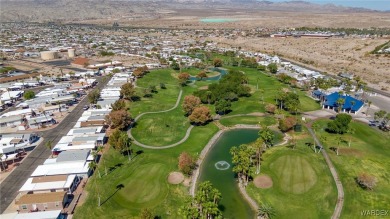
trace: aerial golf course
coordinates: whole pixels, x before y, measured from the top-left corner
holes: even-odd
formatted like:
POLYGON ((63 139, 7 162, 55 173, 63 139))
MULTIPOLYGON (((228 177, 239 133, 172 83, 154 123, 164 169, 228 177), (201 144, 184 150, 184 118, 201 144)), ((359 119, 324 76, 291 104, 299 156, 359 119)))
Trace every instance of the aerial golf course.
MULTIPOLYGON (((153 70, 136 81, 136 90, 141 93, 150 86, 156 86, 157 91, 150 97, 129 103, 129 110, 133 118, 139 116, 130 134, 138 142, 152 147, 146 148, 132 144, 132 161, 107 145, 97 170, 89 180, 85 190, 87 195, 75 212, 75 218, 138 218, 142 210, 146 208, 161 218, 183 218, 179 211, 185 201, 189 196, 190 181, 187 177, 182 183, 175 185, 168 183, 168 175, 172 172, 178 171, 178 157, 184 151, 197 158, 213 136, 223 127, 228 129, 238 124, 247 125, 266 125, 277 131, 278 119, 265 112, 266 103, 275 103, 275 95, 283 88, 289 87, 272 76, 256 69, 227 66, 222 66, 227 69, 235 69, 244 72, 247 77, 251 93, 250 97, 241 97, 231 104, 231 112, 226 115, 222 115, 218 122, 211 122, 206 125, 192 127, 182 108, 183 98, 216 81, 193 81, 185 86, 180 86, 177 78, 179 71, 168 69, 153 70), (165 88, 161 88, 160 83, 165 84, 165 88)), ((254 175, 246 188, 247 194, 259 205, 266 203, 272 206, 275 212, 274 218, 302 218, 302 214, 310 218, 328 218, 332 216, 337 200, 337 190, 332 176, 322 155, 313 151, 308 142, 314 141, 304 126, 302 132, 290 133, 297 142, 294 148, 288 143, 270 148, 263 154, 260 174, 254 175), (272 181, 272 186, 265 188, 258 188, 253 182, 256 176, 265 176, 272 181)), ((345 199, 342 218, 358 218, 360 214, 353 208, 386 208, 385 203, 389 203, 390 185, 390 168, 388 147, 389 137, 360 123, 351 123, 358 130, 352 135, 353 142, 349 150, 343 149, 339 156, 327 148, 335 142, 336 137, 324 131, 326 120, 320 122, 322 128, 315 134, 328 136, 328 141, 324 145, 339 174, 344 187, 345 199), (360 172, 358 168, 373 169, 378 178, 378 186, 372 191, 366 191, 357 186, 353 177, 360 172), (372 139, 376 139, 375 144, 368 144, 372 139), (356 164, 360 158, 365 164, 356 164), (366 134, 369 138, 365 139, 366 134)), ((298 88, 289 88, 299 95, 302 112, 318 110, 321 106, 298 88)), ((203 104, 209 107, 213 115, 216 115, 214 105, 203 104)), ((258 137, 257 131, 247 138, 254 139, 258 137)), ((246 204, 245 208, 252 210, 252 215, 258 214, 246 204)), ((196 70, 191 69, 190 75, 196 74, 196 70)), ((221 209, 227 215, 230 209, 221 209)), ((280 133, 279 142, 283 141, 280 133)))

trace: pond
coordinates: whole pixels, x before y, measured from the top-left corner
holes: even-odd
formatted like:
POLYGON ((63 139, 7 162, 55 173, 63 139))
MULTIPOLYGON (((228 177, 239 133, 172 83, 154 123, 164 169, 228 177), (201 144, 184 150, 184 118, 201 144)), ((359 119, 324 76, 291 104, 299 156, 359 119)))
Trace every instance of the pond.
MULTIPOLYGON (((221 79, 221 77, 228 73, 229 72, 225 69, 219 68, 211 68, 208 70, 213 71, 219 72, 219 75, 214 76, 201 79, 203 80, 201 81, 217 81, 221 79)), ((195 76, 190 76, 190 79, 188 80, 195 81, 200 80, 195 76)))
POLYGON ((225 18, 204 18, 199 20, 204 23, 219 23, 232 22, 237 21, 237 19, 225 18))
POLYGON ((254 142, 258 137, 258 129, 235 129, 223 133, 207 154, 202 164, 200 171, 199 182, 205 181, 209 181, 221 192, 222 196, 219 207, 223 214, 223 217, 231 219, 235 218, 239 219, 244 218, 254 218, 255 214, 248 203, 243 197, 240 192, 236 180, 235 175, 232 170, 233 166, 230 153, 229 152, 231 147, 254 142))

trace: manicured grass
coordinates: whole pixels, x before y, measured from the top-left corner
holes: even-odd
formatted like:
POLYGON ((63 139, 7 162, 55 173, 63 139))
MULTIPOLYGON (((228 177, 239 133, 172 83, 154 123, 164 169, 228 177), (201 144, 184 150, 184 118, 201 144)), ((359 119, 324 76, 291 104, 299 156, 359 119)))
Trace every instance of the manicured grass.
POLYGON ((243 124, 256 125, 260 123, 260 124, 268 126, 272 125, 276 123, 276 121, 274 117, 268 117, 250 116, 237 116, 233 117, 223 118, 220 121, 221 124, 225 126, 233 126, 237 124, 243 124))
MULTIPOLYGON (((247 98, 240 98, 240 100, 232 103, 232 114, 240 114, 254 112, 264 112, 264 106, 268 103, 275 104, 275 99, 278 93, 284 88, 288 88, 288 85, 283 84, 274 77, 263 73, 256 69, 251 68, 231 67, 225 67, 228 69, 234 69, 242 71, 247 75, 249 80, 248 83, 252 90, 252 96, 247 98)), ((314 100, 309 97, 302 91, 298 89, 295 89, 295 93, 296 91, 300 97, 301 107, 301 111, 311 111, 320 109, 320 105, 314 100)), ((288 89, 292 90, 291 88, 288 89)))
POLYGON ((324 131, 326 124, 329 120, 321 120, 317 123, 321 125, 321 130, 317 131, 317 136, 325 136, 326 140, 323 144, 336 168, 340 178, 344 187, 345 199, 343 211, 341 216, 344 218, 365 218, 361 214, 361 210, 374 209, 388 209, 390 201, 390 159, 390 137, 380 131, 370 127, 366 124, 357 122, 353 122, 349 125, 356 130, 354 135, 346 134, 342 135, 330 134, 324 131), (355 178, 363 172, 373 175, 379 180, 373 191, 368 191, 361 188, 356 183, 355 178), (328 148, 338 145, 337 138, 342 137, 346 142, 340 144, 339 156, 328 148), (351 140, 351 146, 348 148, 348 140, 351 140))
MULTIPOLYGON (((182 102, 185 96, 191 94, 198 89, 197 81, 193 85, 180 88, 179 86, 167 86, 167 89, 160 89, 158 93, 152 98, 145 98, 141 101, 135 102, 130 109, 133 115, 137 115, 143 112, 153 112, 171 109, 176 103, 180 89, 184 90, 179 104, 173 111, 154 114, 147 114, 143 116, 137 121, 136 126, 132 130, 132 134, 136 140, 144 144, 155 146, 162 146, 171 144, 177 142, 183 138, 190 124, 187 117, 185 117, 182 108, 182 102)), ((178 74, 167 71, 157 70, 159 71, 152 71, 143 78, 138 80, 139 84, 149 84, 152 79, 150 78, 156 78, 169 84, 174 84, 177 80, 171 75, 178 74)))
POLYGON ((183 138, 190 124, 187 117, 184 116, 181 105, 172 111, 167 112, 163 113, 153 114, 148 114, 141 117, 137 122, 136 127, 132 128, 132 136, 140 142, 148 145, 157 146, 162 146, 177 142, 183 138))
POLYGON ((105 167, 114 167, 118 164, 122 164, 107 175, 100 178, 96 172, 92 177, 87 186, 88 197, 86 201, 83 205, 76 209, 75 218, 129 218, 136 217, 143 208, 151 208, 155 215, 164 218, 181 218, 178 211, 188 194, 188 188, 182 185, 171 185, 167 183, 167 177, 171 171, 177 171, 178 159, 179 154, 184 151, 188 152, 194 156, 197 156, 209 140, 219 129, 214 125, 209 123, 209 125, 200 127, 195 127, 192 131, 191 135, 186 142, 174 148, 163 150, 149 150, 134 146, 134 151, 140 151, 144 152, 137 156, 129 163, 128 158, 111 148, 104 154, 103 159, 99 164, 99 170, 103 175, 105 167), (102 206, 97 207, 98 199, 98 193, 101 193, 102 206), (125 187, 115 192, 121 183, 125 187))
POLYGON ((156 86, 158 93, 153 94, 153 97, 149 98, 141 98, 141 101, 131 102, 130 105, 130 111, 133 117, 137 116, 141 113, 151 111, 158 111, 165 110, 169 109, 175 105, 180 89, 181 89, 177 82, 177 79, 173 77, 174 71, 167 69, 163 69, 161 70, 156 70, 152 71, 144 76, 144 77, 137 80, 137 87, 136 91, 141 97, 143 94, 143 90, 151 86, 156 86), (164 83, 166 85, 166 89, 160 89, 160 83, 164 83))
POLYGON ((297 141, 297 145, 295 149, 284 146, 279 146, 269 149, 263 154, 263 158, 260 175, 265 174, 271 177, 273 181, 273 186, 268 189, 264 189, 256 188, 251 182, 247 188, 247 193, 259 203, 269 203, 275 210, 276 214, 275 218, 330 218, 337 200, 337 193, 335 185, 328 168, 321 154, 316 154, 304 143, 313 141, 305 130, 303 133, 296 136, 297 141))

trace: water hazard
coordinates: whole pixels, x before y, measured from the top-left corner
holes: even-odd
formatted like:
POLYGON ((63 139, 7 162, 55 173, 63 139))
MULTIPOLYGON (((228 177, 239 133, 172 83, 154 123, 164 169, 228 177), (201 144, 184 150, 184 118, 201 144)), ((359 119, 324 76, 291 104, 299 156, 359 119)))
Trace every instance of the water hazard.
POLYGON ((208 180, 221 192, 222 196, 219 208, 223 213, 223 217, 231 219, 234 218, 241 219, 254 218, 255 214, 246 201, 242 196, 239 191, 236 180, 235 175, 232 170, 233 167, 230 153, 229 152, 231 147, 252 142, 258 138, 258 130, 245 129, 229 130, 221 135, 221 136, 210 150, 202 164, 200 171, 200 176, 199 180, 200 182, 208 180))

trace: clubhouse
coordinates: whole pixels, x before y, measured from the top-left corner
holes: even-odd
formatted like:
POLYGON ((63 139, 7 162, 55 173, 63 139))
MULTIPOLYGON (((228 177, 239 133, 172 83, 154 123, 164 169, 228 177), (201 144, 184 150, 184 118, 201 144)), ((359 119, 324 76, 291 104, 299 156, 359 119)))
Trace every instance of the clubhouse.
POLYGON ((364 102, 353 97, 348 95, 342 94, 337 93, 339 92, 335 92, 333 93, 328 95, 324 93, 319 90, 315 90, 312 92, 312 96, 320 100, 322 104, 322 108, 325 109, 332 109, 341 112, 345 112, 357 114, 356 113, 363 107, 364 103, 364 102), (337 105, 337 100, 341 98, 345 100, 342 106, 337 105), (340 111, 339 107, 341 107, 340 111))

